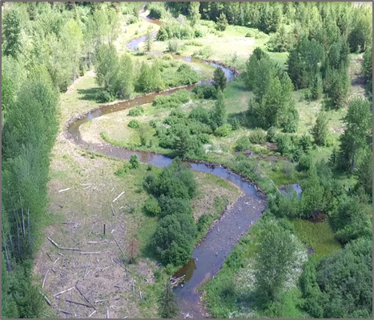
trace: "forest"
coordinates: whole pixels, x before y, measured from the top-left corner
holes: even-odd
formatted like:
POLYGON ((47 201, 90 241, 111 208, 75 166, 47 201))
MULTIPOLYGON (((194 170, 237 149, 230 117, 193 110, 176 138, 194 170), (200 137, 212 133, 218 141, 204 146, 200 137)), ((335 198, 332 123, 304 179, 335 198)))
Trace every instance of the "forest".
POLYGON ((370 3, 336 2, 2 2, 2 9, 2 286, 2 318, 124 318, 372 318, 372 7, 370 3))

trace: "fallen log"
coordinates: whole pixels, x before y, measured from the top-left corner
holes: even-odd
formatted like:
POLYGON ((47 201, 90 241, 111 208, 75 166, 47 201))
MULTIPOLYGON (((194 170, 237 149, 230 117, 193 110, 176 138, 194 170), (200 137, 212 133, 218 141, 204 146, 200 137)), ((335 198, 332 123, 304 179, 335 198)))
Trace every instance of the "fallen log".
POLYGON ((58 248, 62 250, 69 250, 76 251, 80 251, 80 249, 78 248, 68 248, 62 247, 55 242, 54 240, 49 237, 47 239, 54 245, 58 248))
POLYGON ((84 306, 90 308, 94 308, 93 306, 78 302, 67 299, 65 299, 66 302, 75 304, 84 306))
POLYGON ((73 315, 73 313, 70 313, 70 312, 59 309, 57 309, 59 312, 70 315, 73 315))
POLYGON ((96 309, 88 299, 81 291, 78 286, 78 281, 75 285, 75 286, 77 290, 80 294, 86 301, 87 302, 91 305, 90 306, 96 310, 96 309))
POLYGON ((121 197, 125 192, 124 190, 122 193, 113 200, 113 203, 121 197))
POLYGON ((39 290, 39 292, 44 298, 49 305, 52 306, 52 303, 51 302, 45 294, 39 290))
POLYGON ((73 287, 70 288, 65 290, 64 290, 53 295, 55 298, 56 296, 69 291, 75 288, 73 287))
POLYGON ((89 318, 98 311, 94 310, 88 317, 89 318))
POLYGON ((81 252, 81 254, 85 255, 94 254, 101 254, 101 252, 81 252))
POLYGON ((45 282, 50 269, 48 269, 44 277, 42 285, 42 288, 44 288, 45 282))

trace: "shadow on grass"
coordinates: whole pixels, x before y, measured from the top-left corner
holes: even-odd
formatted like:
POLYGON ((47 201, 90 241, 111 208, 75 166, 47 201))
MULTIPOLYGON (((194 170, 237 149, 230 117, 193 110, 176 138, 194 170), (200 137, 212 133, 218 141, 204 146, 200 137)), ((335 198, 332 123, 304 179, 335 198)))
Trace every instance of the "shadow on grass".
POLYGON ((96 88, 82 89, 78 89, 77 92, 81 95, 82 95, 81 99, 84 100, 95 101, 96 103, 98 95, 102 89, 98 87, 94 87, 96 88))

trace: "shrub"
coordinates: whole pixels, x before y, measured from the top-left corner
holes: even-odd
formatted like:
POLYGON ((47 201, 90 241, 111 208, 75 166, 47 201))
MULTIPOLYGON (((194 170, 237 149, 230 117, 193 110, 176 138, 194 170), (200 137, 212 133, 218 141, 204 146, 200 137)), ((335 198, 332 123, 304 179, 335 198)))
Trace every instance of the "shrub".
POLYGON ((274 142, 276 141, 275 137, 276 139, 276 134, 277 128, 273 126, 274 127, 270 127, 267 132, 266 139, 269 142, 274 142))
POLYGON ((190 85, 199 81, 199 78, 197 74, 190 66, 191 65, 183 64, 178 67, 177 72, 178 75, 180 80, 180 83, 186 85, 190 85))
POLYGON ((106 90, 101 90, 97 96, 96 98, 98 102, 102 102, 102 103, 114 101, 116 99, 115 96, 108 91, 106 90))
POLYGON ((249 148, 250 146, 250 142, 248 137, 246 136, 242 136, 237 140, 235 148, 236 151, 243 151, 249 148))
POLYGON ((174 108, 179 106, 184 103, 188 102, 190 98, 189 92, 187 90, 183 89, 184 90, 179 90, 178 92, 174 93, 169 96, 156 96, 152 104, 153 106, 157 107, 170 108, 174 108))
POLYGON ((160 214, 161 213, 161 209, 156 199, 152 197, 149 197, 146 201, 144 205, 144 210, 145 208, 146 213, 152 216, 156 216, 160 214))
POLYGON ((208 59, 213 53, 213 51, 212 49, 209 45, 204 47, 198 51, 193 53, 194 58, 195 57, 199 57, 208 59))
POLYGON ((161 58, 164 60, 173 60, 173 58, 170 54, 166 54, 161 58))
POLYGON ((203 37, 203 32, 201 30, 197 29, 196 28, 194 32, 195 38, 199 38, 203 37))
POLYGON ((165 11, 161 6, 152 5, 152 3, 150 9, 149 7, 150 12, 148 16, 149 17, 153 19, 159 19, 163 18, 165 11))
POLYGON ((140 161, 137 155, 136 154, 132 154, 129 161, 130 168, 135 169, 139 168, 140 166, 140 161))
POLYGON ((138 107, 135 107, 129 110, 128 116, 140 116, 144 113, 144 109, 140 106, 136 106, 138 107))
POLYGON ((187 199, 175 198, 171 198, 164 195, 159 196, 159 204, 162 212, 161 217, 174 214, 179 215, 183 214, 191 216, 193 212, 190 203, 191 202, 187 199))
POLYGON ((214 135, 221 137, 225 137, 229 135, 232 131, 232 126, 230 124, 226 124, 222 126, 217 128, 214 133, 216 134, 214 135))
POLYGON ((128 124, 128 127, 134 129, 136 129, 140 127, 140 125, 139 121, 135 120, 131 120, 128 124))
POLYGON ((312 157, 311 156, 304 153, 305 154, 302 154, 299 160, 299 162, 297 168, 300 171, 308 171, 312 165, 313 163, 312 157))
POLYGON ((149 123, 152 128, 156 128, 157 126, 157 124, 155 120, 150 120, 150 122, 149 123))
POLYGON ((213 99, 217 98, 217 92, 216 88, 212 85, 198 85, 191 91, 194 93, 195 93, 197 98, 202 99, 213 99))
POLYGON ((168 43, 168 52, 178 52, 180 46, 179 43, 178 39, 174 39, 176 38, 169 40, 168 43))
POLYGON ((303 149, 303 151, 307 153, 310 149, 312 147, 312 143, 311 136, 306 134, 305 134, 300 138, 299 142, 299 146, 303 149))
POLYGON ((197 107, 192 110, 189 115, 189 119, 193 119, 202 123, 206 124, 210 124, 210 114, 208 110, 202 107, 197 107))
POLYGON ((293 143, 290 136, 289 135, 281 134, 283 135, 278 135, 276 139, 277 144, 277 148, 279 152, 283 155, 290 155, 294 147, 293 143))
POLYGON ((192 218, 185 215, 168 215, 160 220, 152 240, 154 247, 157 248, 160 254, 162 263, 166 265, 170 263, 176 266, 184 264, 189 260, 194 246, 194 240, 196 233, 196 228, 192 221, 192 218))
POLYGON ((233 118, 228 121, 231 126, 232 126, 232 130, 234 131, 239 129, 240 127, 240 122, 237 118, 233 118))
POLYGON ((293 177, 294 173, 295 172, 294 167, 291 163, 287 162, 286 161, 283 165, 282 170, 282 172, 286 175, 287 179, 291 179, 293 177))
POLYGON ((256 128, 256 129, 252 131, 249 137, 250 142, 253 143, 257 144, 261 144, 266 142, 266 136, 265 132, 261 129, 260 128, 256 128))

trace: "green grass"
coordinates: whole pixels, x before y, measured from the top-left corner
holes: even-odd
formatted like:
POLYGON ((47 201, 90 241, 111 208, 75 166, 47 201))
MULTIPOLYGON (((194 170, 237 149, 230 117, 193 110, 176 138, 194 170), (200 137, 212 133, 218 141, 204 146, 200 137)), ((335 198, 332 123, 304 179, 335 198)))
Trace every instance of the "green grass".
POLYGON ((315 253, 316 258, 319 259, 326 255, 331 253, 341 248, 340 244, 334 239, 334 235, 328 221, 318 223, 314 223, 304 220, 300 219, 291 220, 295 228, 295 232, 297 236, 300 240, 304 242, 308 245, 311 245, 315 253))

